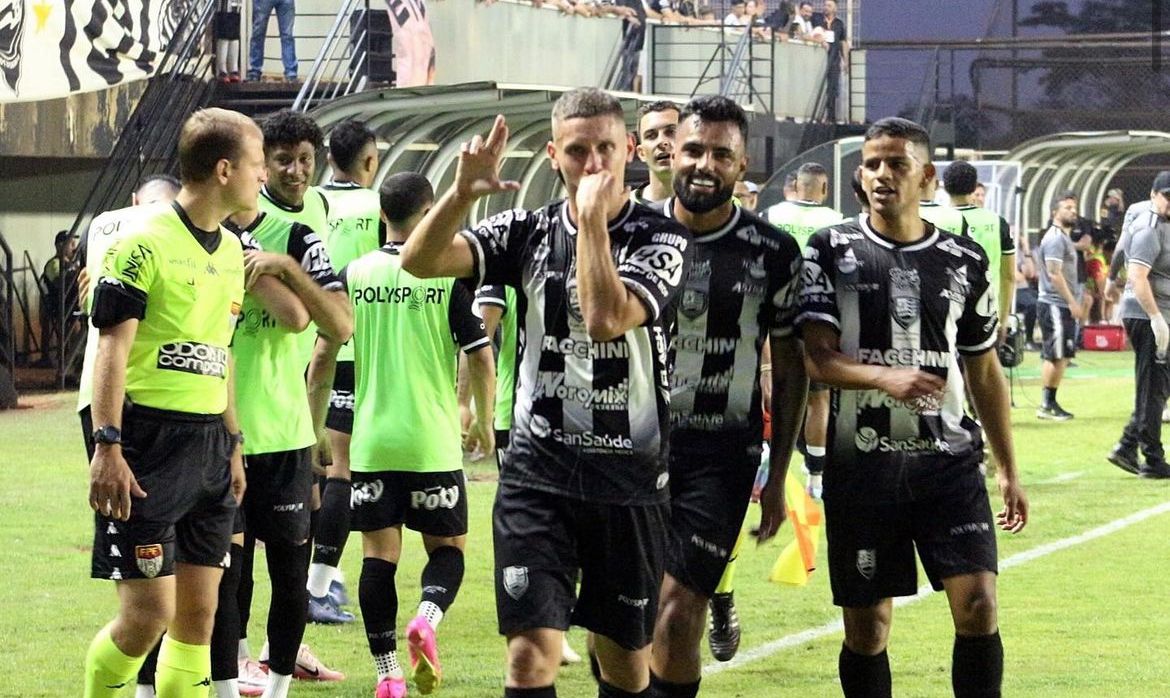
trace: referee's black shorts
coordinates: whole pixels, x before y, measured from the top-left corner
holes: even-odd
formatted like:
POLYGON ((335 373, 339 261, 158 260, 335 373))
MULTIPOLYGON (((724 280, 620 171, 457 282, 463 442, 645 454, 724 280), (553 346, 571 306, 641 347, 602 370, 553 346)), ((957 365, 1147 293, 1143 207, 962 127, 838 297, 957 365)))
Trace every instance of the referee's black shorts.
POLYGON ((96 513, 91 572, 92 577, 115 580, 151 578, 173 574, 175 562, 224 568, 229 551, 236 505, 230 486, 230 457, 232 441, 220 415, 198 415, 156 409, 127 403, 123 410, 122 452, 140 487, 148 494, 144 499, 133 499, 130 518, 123 522, 96 513))

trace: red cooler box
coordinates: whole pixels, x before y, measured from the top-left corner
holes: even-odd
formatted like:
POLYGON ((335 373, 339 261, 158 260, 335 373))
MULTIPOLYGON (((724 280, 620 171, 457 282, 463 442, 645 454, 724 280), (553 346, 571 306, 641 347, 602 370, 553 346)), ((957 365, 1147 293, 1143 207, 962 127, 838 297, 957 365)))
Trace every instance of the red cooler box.
POLYGON ((1126 341, 1124 329, 1119 325, 1086 325, 1083 329, 1083 338, 1082 342, 1084 350, 1097 351, 1120 351, 1124 349, 1126 341))

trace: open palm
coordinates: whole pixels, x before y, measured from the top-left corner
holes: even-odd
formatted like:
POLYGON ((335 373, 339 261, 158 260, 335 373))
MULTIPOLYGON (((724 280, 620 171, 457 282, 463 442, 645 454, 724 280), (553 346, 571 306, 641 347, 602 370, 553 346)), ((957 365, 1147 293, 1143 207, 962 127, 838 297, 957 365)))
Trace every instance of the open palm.
POLYGON ((470 142, 465 142, 461 146, 456 176, 456 186, 459 193, 465 197, 476 198, 506 191, 514 191, 519 189, 519 183, 514 181, 501 181, 499 177, 500 165, 509 134, 509 130, 502 115, 498 115, 495 120, 486 140, 477 133, 470 142))

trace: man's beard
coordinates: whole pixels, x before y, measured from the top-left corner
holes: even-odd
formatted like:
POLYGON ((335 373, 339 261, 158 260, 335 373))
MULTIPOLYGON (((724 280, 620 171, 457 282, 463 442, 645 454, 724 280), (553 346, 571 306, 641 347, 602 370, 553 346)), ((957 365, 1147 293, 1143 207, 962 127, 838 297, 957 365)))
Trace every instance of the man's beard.
MULTIPOLYGON (((675 178, 673 185, 674 193, 687 211, 696 214, 702 214, 707 213, 719 207, 732 198, 734 191, 734 185, 717 187, 711 194, 700 194, 692 193, 687 184, 694 174, 681 178, 675 178)), ((718 182, 717 178, 711 177, 712 180, 718 182)))

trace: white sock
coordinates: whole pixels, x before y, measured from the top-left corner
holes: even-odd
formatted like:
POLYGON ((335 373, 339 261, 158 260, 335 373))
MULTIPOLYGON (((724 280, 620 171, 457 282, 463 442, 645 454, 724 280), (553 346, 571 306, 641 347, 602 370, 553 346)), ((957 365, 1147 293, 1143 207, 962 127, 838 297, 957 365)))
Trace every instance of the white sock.
POLYGON ((247 638, 241 638, 238 643, 238 659, 243 660, 250 659, 251 656, 247 638))
POLYGON ((445 613, 434 603, 430 601, 422 601, 419 606, 417 614, 425 617, 432 627, 436 630, 445 613))
POLYGON ((806 445, 806 450, 808 455, 812 457, 824 457, 826 454, 826 446, 818 446, 806 445))
POLYGON ((227 52, 226 50, 228 41, 223 39, 216 40, 215 54, 217 70, 217 74, 227 74, 227 52))
POLYGON ((239 73, 239 60, 240 40, 229 40, 227 43, 227 64, 229 73, 239 73))
POLYGON ((227 680, 212 681, 213 688, 215 692, 215 698, 240 698, 237 679, 231 679, 227 680))
POLYGON ((291 676, 283 675, 270 671, 268 675, 268 682, 264 692, 261 698, 287 698, 288 693, 292 678, 291 676))
POLYGON ((313 563, 309 567, 307 587, 312 597, 319 598, 327 595, 331 583, 334 577, 335 568, 331 566, 320 563, 313 563))
POLYGON ((392 651, 384 654, 378 654, 373 657, 379 682, 388 677, 400 678, 403 677, 403 671, 398 662, 396 651, 392 651))
POLYGON ((156 698, 155 690, 153 685, 141 684, 136 684, 135 698, 156 698))

